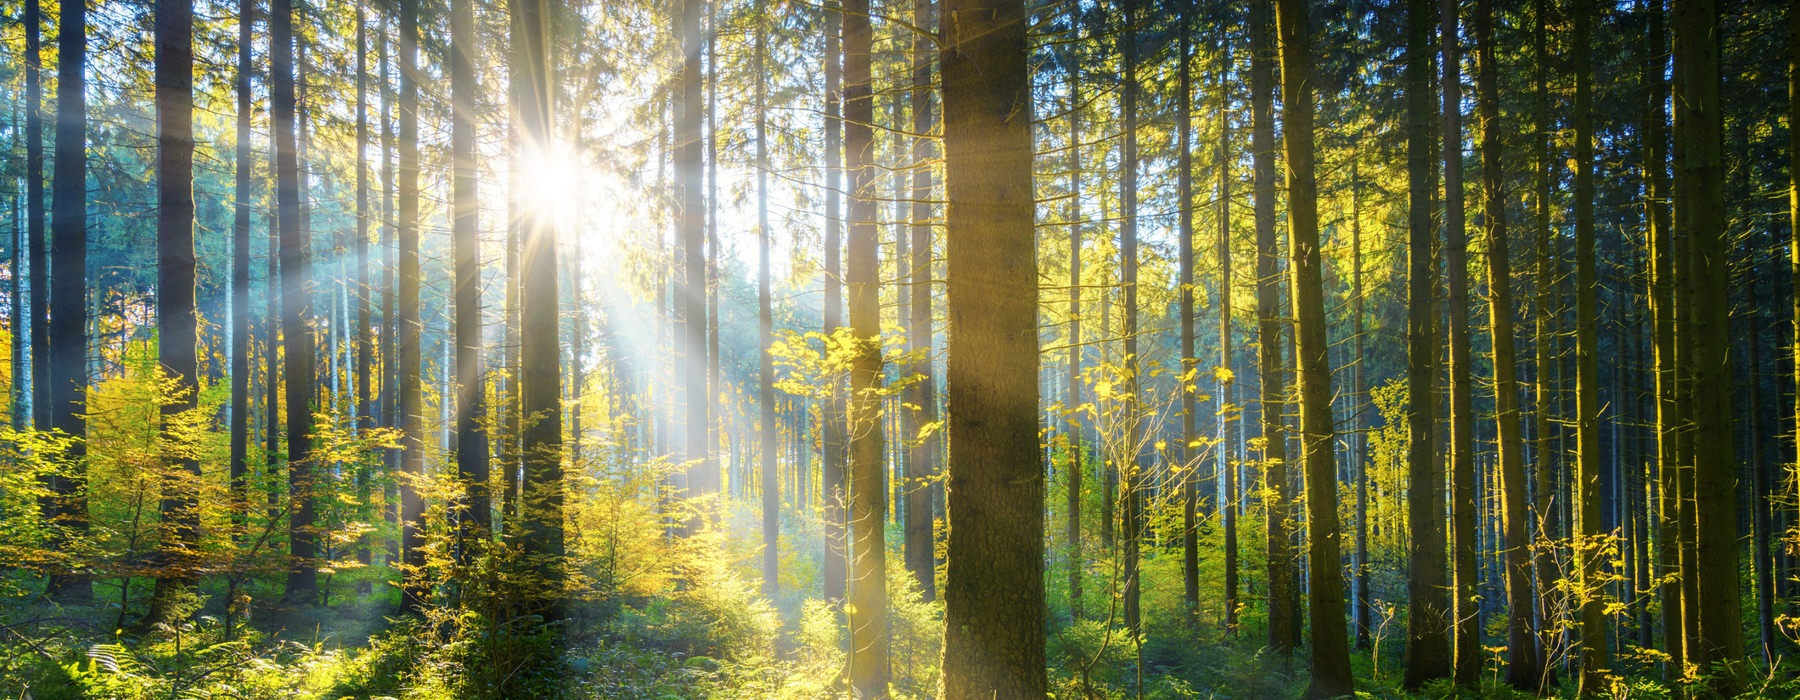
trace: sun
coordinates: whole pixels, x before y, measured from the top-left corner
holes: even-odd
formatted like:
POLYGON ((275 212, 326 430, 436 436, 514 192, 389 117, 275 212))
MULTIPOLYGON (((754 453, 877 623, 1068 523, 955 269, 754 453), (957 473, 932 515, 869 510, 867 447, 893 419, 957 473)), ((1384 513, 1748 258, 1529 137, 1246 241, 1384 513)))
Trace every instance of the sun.
POLYGON ((514 201, 518 217, 545 217, 560 230, 567 230, 575 221, 576 212, 580 211, 583 169, 579 155, 575 150, 552 144, 547 146, 524 146, 518 154, 515 166, 514 201))

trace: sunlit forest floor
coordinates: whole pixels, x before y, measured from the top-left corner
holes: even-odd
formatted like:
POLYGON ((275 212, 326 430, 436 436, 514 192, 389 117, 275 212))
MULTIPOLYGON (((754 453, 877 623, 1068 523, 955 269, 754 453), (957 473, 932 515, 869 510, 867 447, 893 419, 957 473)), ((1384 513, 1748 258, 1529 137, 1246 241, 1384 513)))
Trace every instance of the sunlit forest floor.
MULTIPOLYGON (((58 607, 29 592, 39 582, 18 572, 6 577, 0 624, 0 697, 45 700, 98 698, 395 699, 502 697, 655 699, 848 698, 841 676, 845 663, 842 615, 818 598, 821 555, 793 550, 789 542, 819 542, 817 524, 791 518, 783 523, 783 594, 771 599, 758 592, 756 520, 746 504, 697 537, 664 537, 655 521, 611 531, 607 556, 578 563, 586 593, 571 603, 561 639, 513 633, 452 600, 459 594, 446 584, 435 589, 433 602, 421 616, 403 615, 390 568, 381 564, 332 576, 325 605, 282 605, 279 575, 251 580, 242 593, 251 613, 226 635, 224 584, 202 585, 189 622, 174 626, 142 623, 150 580, 98 579, 94 606, 58 607), (529 659, 556 658, 547 666, 529 659)), ((1052 561, 1046 579, 1051 605, 1047 637, 1052 693, 1055 698, 1300 698, 1307 682, 1305 649, 1286 661, 1268 652, 1258 583, 1247 581, 1243 619, 1235 636, 1223 633, 1216 599, 1190 616, 1181 600, 1180 551, 1149 549, 1145 560, 1144 633, 1140 645, 1124 633, 1112 592, 1111 554, 1089 566, 1083 620, 1071 621, 1065 563, 1052 561)), ((890 555, 893 697, 934 698, 942 636, 942 604, 924 601, 894 553, 890 555)), ((1409 694, 1401 689, 1404 613, 1390 608, 1377 614, 1374 642, 1353 655, 1360 696, 1374 698, 1457 697, 1446 681, 1409 694)), ((1629 650, 1620 655, 1615 697, 1648 698, 1680 697, 1659 682, 1659 667, 1629 650)), ((1461 697, 1527 698, 1498 682, 1503 648, 1491 646, 1482 686, 1461 697)), ((1753 685, 1753 697, 1800 698, 1790 667, 1753 685)), ((1256 572, 1262 553, 1249 546, 1243 565, 1256 572)), ((1222 576, 1219 561, 1202 562, 1203 578, 1222 576)), ((1574 697, 1572 684, 1562 684, 1554 697, 1574 697)))

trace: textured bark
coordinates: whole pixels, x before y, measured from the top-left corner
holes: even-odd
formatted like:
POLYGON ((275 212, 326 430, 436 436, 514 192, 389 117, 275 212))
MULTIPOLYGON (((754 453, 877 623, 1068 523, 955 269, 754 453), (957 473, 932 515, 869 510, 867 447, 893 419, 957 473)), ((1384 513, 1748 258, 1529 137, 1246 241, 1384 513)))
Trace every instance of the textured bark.
POLYGON ((193 0, 157 0, 154 13, 155 56, 154 69, 157 147, 158 363, 174 382, 162 408, 164 449, 162 457, 162 495, 158 507, 164 526, 158 552, 158 572, 148 620, 165 621, 181 593, 197 580, 195 550, 200 538, 199 492, 200 468, 198 460, 186 453, 175 420, 198 406, 197 347, 198 337, 195 301, 195 271, 193 170, 193 0))
POLYGON ((1473 397, 1469 324, 1468 275, 1463 178, 1461 59, 1457 0, 1440 0, 1440 25, 1442 130, 1440 135, 1444 170, 1445 265, 1448 285, 1449 387, 1449 476, 1451 493, 1452 603, 1455 683, 1464 687, 1477 685, 1480 666, 1479 624, 1480 610, 1477 603, 1476 480, 1473 397))
MULTIPOLYGON (((372 376, 376 341, 372 333, 371 283, 369 261, 370 193, 367 150, 369 136, 367 87, 368 77, 368 35, 366 9, 362 1, 358 0, 356 7, 357 46, 356 83, 356 170, 355 177, 356 199, 356 228, 354 244, 355 292, 357 311, 355 334, 354 397, 356 404, 356 426, 360 432, 376 428, 372 376)), ((358 517, 367 521, 373 519, 372 502, 373 472, 367 460, 361 460, 355 467, 355 496, 359 505, 356 511, 358 517)), ((364 566, 372 564, 371 536, 366 533, 359 536, 355 546, 357 561, 364 566)), ((367 595, 373 591, 372 582, 365 580, 359 584, 359 594, 367 595)))
POLYGON ((1653 324, 1656 402, 1658 559, 1659 592, 1662 602, 1663 650, 1670 656, 1664 678, 1674 680, 1682 676, 1685 663, 1679 559, 1679 453, 1676 449, 1683 408, 1676 397, 1675 309, 1673 287, 1674 266, 1668 198, 1667 104, 1668 100, 1666 38, 1662 0, 1648 0, 1646 7, 1646 53, 1649 59, 1643 70, 1646 106, 1643 128, 1646 238, 1650 257, 1650 301, 1653 324))
POLYGON ((1407 95, 1409 199, 1408 292, 1408 474, 1409 576, 1405 687, 1415 689, 1432 680, 1450 677, 1452 659, 1448 636, 1451 624, 1446 576, 1443 477, 1434 436, 1437 339, 1435 329, 1436 264, 1432 254, 1436 241, 1430 207, 1436 184, 1430 162, 1433 157, 1432 115, 1438 103, 1431 85, 1432 69, 1431 33, 1436 17, 1430 0, 1409 0, 1407 7, 1407 41, 1405 75, 1407 95))
POLYGON ((1553 290, 1558 267, 1551 251, 1551 160, 1548 74, 1547 25, 1550 0, 1534 0, 1532 41, 1534 58, 1533 151, 1534 256, 1536 261, 1534 276, 1535 317, 1534 322, 1534 471, 1533 518, 1536 524, 1536 552, 1535 563, 1538 597, 1537 622, 1540 638, 1537 650, 1540 669, 1539 690, 1547 690, 1556 684, 1554 670, 1548 664, 1561 638, 1560 617, 1554 594, 1560 573, 1557 568, 1558 503, 1554 486, 1560 454, 1554 434, 1553 358, 1552 349, 1557 311, 1553 290))
POLYGON ((29 306, 32 427, 46 431, 51 425, 48 318, 49 282, 49 260, 45 234, 43 147, 41 0, 26 0, 24 8, 26 117, 25 121, 26 157, 26 228, 30 294, 29 306))
POLYGON ((1494 50, 1492 0, 1477 0, 1473 25, 1477 50, 1477 104, 1481 145, 1483 224, 1488 245, 1487 254, 1490 332, 1493 350, 1496 448, 1500 484, 1503 574, 1507 603, 1507 656, 1506 683, 1520 690, 1535 690, 1540 674, 1532 616, 1534 602, 1525 475, 1514 328, 1515 298, 1512 287, 1507 219, 1502 127, 1500 123, 1498 81, 1500 68, 1494 50))
POLYGON ((451 0, 452 182, 451 200, 454 289, 454 330, 456 391, 454 424, 457 477, 463 492, 457 512, 457 558, 464 566, 472 562, 476 547, 491 534, 490 466, 486 422, 486 373, 483 363, 479 224, 480 198, 477 179, 475 117, 478 101, 474 62, 478 49, 472 0, 451 0))
POLYGON ((271 117, 276 149, 276 195, 278 215, 283 372, 289 495, 289 536, 291 560, 284 599, 290 602, 312 602, 317 595, 318 534, 314 531, 313 470, 311 451, 314 347, 308 324, 311 315, 310 264, 310 237, 301 220, 302 196, 296 134, 296 82, 293 22, 295 11, 291 0, 272 0, 271 13, 272 40, 271 117))
POLYGON ((881 412, 882 357, 880 351, 879 267, 876 216, 872 76, 873 37, 868 0, 849 0, 843 4, 842 38, 844 55, 844 140, 849 189, 846 270, 847 301, 853 346, 850 361, 850 393, 846 418, 848 429, 848 517, 852 541, 849 548, 849 604, 845 607, 850 633, 849 678, 859 698, 885 697, 889 677, 885 526, 888 505, 881 412))
MULTIPOLYGON (((47 427, 77 438, 56 473, 45 480, 50 493, 42 502, 45 520, 61 529, 53 532, 49 544, 56 549, 69 538, 81 538, 89 530, 84 459, 86 368, 87 351, 86 218, 86 7, 80 2, 63 4, 58 31, 57 116, 52 191, 51 233, 53 240, 48 328, 47 427)), ((77 573, 56 570, 47 579, 46 594, 61 602, 80 603, 93 599, 88 577, 77 573)))
POLYGON ((1306 695, 1312 698, 1334 698, 1354 694, 1349 655, 1338 511, 1335 419, 1333 415, 1329 346, 1323 291, 1315 171, 1311 36, 1306 0, 1277 0, 1277 15, 1281 64, 1281 88, 1284 99, 1283 124, 1289 198, 1289 228, 1297 378, 1301 407, 1300 429, 1307 503, 1308 579, 1308 608, 1312 642, 1311 679, 1306 695))
MULTIPOLYGON (((1081 380, 1083 331, 1082 320, 1082 252, 1084 223, 1081 202, 1082 167, 1081 74, 1079 62, 1071 60, 1068 66, 1068 86, 1070 98, 1069 120, 1070 194, 1069 201, 1069 335, 1066 409, 1073 411, 1082 404, 1081 380)), ((1068 418, 1069 466, 1066 483, 1067 518, 1065 536, 1069 546, 1069 566, 1068 575, 1070 613, 1073 620, 1083 619, 1083 584, 1085 565, 1082 506, 1083 476, 1086 467, 1081 440, 1085 430, 1078 413, 1071 413, 1068 418)))
POLYGON ((949 440, 948 539, 942 696, 946 700, 1022 700, 1047 696, 1043 572, 1043 465, 1038 452, 1037 268, 1035 261, 1030 92, 1025 6, 1020 0, 946 0, 945 16, 956 20, 948 24, 943 49, 947 213, 948 361, 949 440))
POLYGON ((1679 0, 1673 5, 1672 30, 1674 129, 1674 235, 1692 246, 1684 282, 1692 286, 1691 324, 1680 330, 1691 338, 1692 355, 1682 355, 1682 363, 1691 367, 1696 551, 1694 574, 1698 595, 1698 643, 1688 650, 1689 661, 1708 671, 1712 690, 1729 697, 1744 684, 1740 674, 1743 653, 1737 536, 1736 466, 1732 442, 1729 292, 1730 274, 1726 252, 1719 48, 1719 10, 1714 0, 1679 0))
POLYGON ((1261 467, 1263 478, 1268 585, 1269 647, 1282 655, 1289 654, 1301 644, 1300 592, 1291 526, 1298 522, 1288 465, 1288 438, 1283 409, 1289 394, 1281 353, 1284 312, 1281 302, 1282 269, 1276 229, 1276 180, 1273 96, 1276 64, 1275 28, 1270 3, 1257 2, 1250 5, 1251 40, 1252 140, 1255 198, 1258 341, 1261 431, 1264 441, 1261 467))

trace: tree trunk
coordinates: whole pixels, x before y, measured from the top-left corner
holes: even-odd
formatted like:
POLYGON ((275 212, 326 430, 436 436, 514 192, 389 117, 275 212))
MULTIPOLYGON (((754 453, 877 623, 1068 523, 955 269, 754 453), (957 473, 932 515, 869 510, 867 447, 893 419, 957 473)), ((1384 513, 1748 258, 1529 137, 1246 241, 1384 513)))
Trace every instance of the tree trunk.
POLYGON ((465 567, 472 563, 479 543, 487 539, 491 530, 490 472, 488 454, 485 372, 482 359, 482 326, 479 224, 480 204, 476 166, 476 137, 474 121, 479 89, 474 70, 474 57, 478 51, 472 0, 451 0, 452 177, 452 254, 454 267, 455 423, 456 469, 463 500, 456 509, 458 562, 465 567))
POLYGON ((850 0, 844 4, 843 17, 845 154, 850 175, 846 281, 853 346, 850 369, 850 396, 846 418, 849 431, 849 521, 851 532, 848 620, 850 632, 850 682, 860 698, 885 697, 889 677, 885 531, 887 504, 879 397, 882 369, 879 328, 879 269, 873 152, 872 35, 868 0, 850 0))
POLYGON ((933 126, 931 59, 931 36, 923 34, 933 26, 932 0, 914 0, 913 23, 919 29, 912 35, 912 162, 910 294, 909 348, 915 355, 908 373, 918 378, 907 390, 907 402, 916 407, 906 413, 913 418, 905 432, 911 443, 907 460, 905 554, 906 566, 921 586, 924 600, 936 599, 934 516, 934 493, 941 492, 941 483, 931 478, 938 472, 938 433, 920 437, 919 427, 937 421, 935 380, 932 369, 933 324, 932 253, 932 173, 928 164, 933 156, 932 141, 928 136, 933 126))
POLYGON ((1216 157, 1217 240, 1216 247, 1220 270, 1217 291, 1219 310, 1219 362, 1215 374, 1219 382, 1218 443, 1213 462, 1213 479, 1223 479, 1219 506, 1224 562, 1223 622, 1227 634, 1236 634, 1239 599, 1239 563, 1237 530, 1239 507, 1237 468, 1229 459, 1234 436, 1233 423, 1239 409, 1235 404, 1235 386, 1231 371, 1233 360, 1232 297, 1232 263, 1230 233, 1231 177, 1229 102, 1227 76, 1232 62, 1223 8, 1217 22, 1217 50, 1221 64, 1213 74, 1219 101, 1217 116, 1219 135, 1216 157))
POLYGON ((48 325, 49 279, 48 269, 50 264, 45 235, 43 152, 42 46, 40 33, 42 21, 40 0, 26 0, 24 11, 25 51, 25 98, 27 102, 25 136, 27 144, 26 182, 27 250, 31 296, 29 305, 32 428, 47 431, 51 426, 51 384, 48 325))
POLYGON ((1537 687, 1539 668, 1532 622, 1534 595, 1528 534, 1527 485, 1524 472, 1514 327, 1515 300, 1512 289, 1506 214, 1505 175, 1502 162, 1503 138, 1499 112, 1499 69, 1494 48, 1492 0, 1478 0, 1473 21, 1477 54, 1477 102, 1481 148, 1483 223, 1488 246, 1487 256, 1490 322, 1495 384, 1496 459, 1499 464, 1503 538, 1504 582, 1508 605, 1506 682, 1518 690, 1529 691, 1537 687))
POLYGON ((420 315, 420 192, 418 74, 418 0, 400 0, 398 37, 400 90, 398 98, 399 121, 397 206, 398 292, 398 362, 400 438, 400 499, 403 607, 410 613, 421 613, 428 592, 422 588, 422 568, 425 564, 424 504, 415 481, 424 477, 424 450, 421 364, 423 320, 420 315))
POLYGON ((1137 315, 1138 284, 1137 187, 1137 99, 1140 88, 1137 78, 1137 0, 1124 0, 1123 31, 1119 40, 1122 67, 1121 106, 1122 134, 1119 166, 1121 214, 1120 250, 1121 286, 1123 290, 1123 337, 1126 379, 1129 385, 1123 456, 1119 468, 1122 473, 1121 497, 1123 508, 1120 538, 1123 542, 1123 610, 1126 627, 1135 635, 1139 630, 1140 614, 1139 544, 1144 531, 1141 485, 1143 462, 1143 421, 1140 392, 1137 315))
POLYGON ((1666 132, 1668 88, 1665 76, 1668 64, 1662 0, 1647 0, 1646 63, 1644 70, 1646 112, 1641 132, 1644 143, 1645 224, 1651 267, 1649 292, 1654 329, 1658 503, 1658 591, 1662 601, 1663 646, 1670 659, 1663 675, 1672 682, 1683 675, 1685 664, 1679 560, 1679 533, 1680 455, 1677 446, 1683 408, 1676 398, 1675 308, 1673 290, 1674 259, 1670 237, 1666 132))
POLYGON ((1434 384, 1438 343, 1434 327, 1436 279, 1431 201, 1436 185, 1432 170, 1432 114, 1437 103, 1431 85, 1432 64, 1431 33, 1435 21, 1431 0, 1409 0, 1407 7, 1407 42, 1405 74, 1408 106, 1409 242, 1407 249, 1409 275, 1408 362, 1409 568, 1405 687, 1415 690, 1431 680, 1450 677, 1452 659, 1447 637, 1451 624, 1444 557, 1446 550, 1442 474, 1434 431, 1436 414, 1434 384))
POLYGON ((318 535, 313 529, 315 507, 311 495, 313 476, 311 460, 311 402, 313 398, 314 377, 312 336, 308 327, 312 294, 307 284, 310 273, 310 237, 301 220, 301 176, 297 155, 294 44, 293 19, 296 11, 290 0, 272 0, 271 20, 273 48, 271 90, 271 120, 276 143, 276 196, 278 213, 282 335, 284 357, 283 372, 288 454, 290 568, 283 600, 293 603, 312 602, 317 596, 318 535))
POLYGON ((249 520, 248 469, 250 403, 251 345, 252 330, 249 307, 252 150, 250 145, 253 103, 252 82, 252 48, 255 0, 239 0, 237 60, 235 82, 236 110, 234 208, 231 278, 231 402, 229 490, 234 529, 241 531, 249 520))
POLYGON ((1578 591, 1580 662, 1579 693, 1585 696, 1603 692, 1607 657, 1604 605, 1604 587, 1600 579, 1603 535, 1599 418, 1598 349, 1593 168, 1592 77, 1589 55, 1593 8, 1590 0, 1577 0, 1572 10, 1574 35, 1571 55, 1575 77, 1573 116, 1574 142, 1573 147, 1576 278, 1576 418, 1577 444, 1575 469, 1577 534, 1572 552, 1578 563, 1578 591))
MULTIPOLYGON (((357 45, 356 90, 356 238, 354 244, 357 309, 355 351, 355 373, 356 426, 359 433, 375 429, 375 401, 371 382, 374 369, 375 339, 372 334, 371 284, 369 262, 370 199, 367 154, 367 145, 369 137, 367 87, 368 35, 365 5, 359 0, 356 6, 357 45)), ((355 496, 359 505, 355 512, 357 519, 367 521, 373 518, 372 503, 373 472, 365 458, 355 466, 355 496)), ((358 563, 366 567, 372 563, 370 536, 358 535, 355 546, 358 563)), ((372 593, 372 582, 365 580, 358 585, 360 595, 372 593)), ((247 83, 241 100, 248 101, 247 83)))
MULTIPOLYGON (((681 256, 675 320, 676 346, 672 358, 680 371, 684 413, 682 427, 684 451, 681 459, 687 468, 687 498, 717 494, 718 476, 708 441, 710 407, 707 389, 707 337, 704 184, 702 136, 702 81, 700 73, 702 0, 683 0, 678 13, 683 51, 675 110, 674 165, 676 178, 677 234, 681 256)), ((699 523, 689 523, 690 534, 699 523)))
POLYGON ((767 50, 767 20, 764 0, 757 0, 754 36, 756 175, 759 252, 758 263, 758 374, 763 551, 762 566, 764 596, 774 598, 779 590, 779 510, 781 491, 777 470, 777 431, 771 348, 773 341, 771 274, 772 237, 768 217, 768 161, 766 110, 767 91, 765 70, 767 50))
POLYGON ((1306 696, 1316 698, 1334 698, 1354 693, 1348 646, 1339 532, 1335 438, 1328 337, 1323 292, 1314 159, 1311 33, 1305 0, 1277 0, 1277 17, 1281 63, 1281 90, 1284 98, 1283 131, 1287 169, 1293 313, 1295 320, 1296 365, 1301 405, 1301 430, 1308 523, 1308 607, 1312 637, 1312 677, 1306 696))
MULTIPOLYGON (((824 238, 825 256, 823 330, 828 338, 842 327, 843 319, 841 258, 842 244, 841 194, 842 180, 842 95, 840 87, 843 59, 841 46, 843 14, 837 0, 827 0, 824 7, 825 55, 825 149, 826 153, 824 206, 826 211, 824 238)), ((839 602, 844 601, 847 576, 846 548, 847 544, 843 381, 833 377, 821 407, 822 497, 824 501, 825 554, 822 572, 822 588, 825 600, 839 602)))
POLYGON ((1534 119, 1534 242, 1536 265, 1534 276, 1535 317, 1534 328, 1534 478, 1533 519, 1537 523, 1535 543, 1539 641, 1537 655, 1540 668, 1539 689, 1544 691, 1556 685, 1554 670, 1548 665, 1562 633, 1555 592, 1560 573, 1557 568, 1558 503, 1555 498, 1556 466, 1561 456, 1554 436, 1553 355, 1554 323, 1558 309, 1553 306, 1553 287, 1558 268, 1551 252, 1550 198, 1552 185, 1548 75, 1550 70, 1547 43, 1549 0, 1535 0, 1533 13, 1534 119))
POLYGON ((165 621, 179 597, 197 581, 197 562, 191 560, 200 538, 199 490, 200 465, 184 448, 180 423, 198 404, 197 347, 198 333, 195 300, 195 272, 193 170, 193 0, 157 0, 154 15, 155 54, 154 69, 157 136, 158 364, 174 380, 163 405, 162 495, 159 506, 164 528, 159 544, 157 577, 148 620, 165 621))
POLYGON ((1068 417, 1069 457, 1066 485, 1067 519, 1065 537, 1069 545, 1069 566, 1068 575, 1070 614, 1072 620, 1083 620, 1083 583, 1085 570, 1082 484, 1085 465, 1081 441, 1084 431, 1080 417, 1083 328, 1081 315, 1083 216, 1081 201, 1082 168, 1081 73, 1079 60, 1070 59, 1067 70, 1069 97, 1069 176, 1070 180, 1069 215, 1069 336, 1066 410, 1070 412, 1068 417))
POLYGON ((1461 60, 1457 0, 1440 0, 1440 26, 1442 122, 1441 142, 1444 168, 1445 265, 1448 277, 1449 393, 1449 466, 1451 490, 1452 522, 1454 678, 1457 685, 1472 687, 1478 683, 1480 666, 1479 622, 1480 612, 1477 602, 1476 479, 1473 397, 1470 351, 1465 217, 1463 179, 1461 60))
POLYGON ((1037 270, 1035 260, 1030 88, 1025 6, 1018 0, 947 0, 944 17, 956 19, 942 49, 947 194, 948 375, 950 460, 949 517, 942 697, 948 700, 1044 698, 1047 694, 1043 576, 1043 468, 1038 452, 1037 270))
MULTIPOLYGON (((559 356, 558 233, 555 221, 545 212, 530 208, 521 223, 521 390, 523 475, 520 498, 521 540, 528 578, 519 593, 527 610, 552 621, 562 618, 565 542, 560 360, 559 356)), ((555 147, 552 137, 554 97, 550 52, 551 14, 546 0, 517 0, 511 5, 513 65, 519 77, 515 85, 515 122, 522 154, 543 153, 555 147)))
POLYGON ((1192 161, 1191 150, 1192 113, 1191 40, 1197 3, 1187 2, 1179 5, 1178 35, 1177 162, 1177 193, 1179 281, 1181 433, 1180 445, 1176 452, 1183 456, 1177 472, 1181 491, 1183 517, 1182 532, 1184 603, 1190 615, 1197 612, 1199 597, 1197 520, 1198 481, 1195 472, 1198 461, 1197 432, 1198 405, 1197 386, 1199 367, 1195 349, 1195 298, 1192 161))
MULTIPOLYGON (((1261 428, 1263 439, 1262 470, 1268 581, 1269 647, 1282 656, 1290 654, 1301 644, 1300 593, 1291 525, 1298 521, 1288 468, 1288 438, 1282 408, 1288 395, 1285 369, 1282 365, 1281 263, 1276 230, 1276 179, 1273 98, 1277 55, 1270 2, 1257 2, 1250 5, 1251 39, 1252 139, 1257 247, 1258 344, 1261 428)), ((1292 118, 1292 109, 1283 117, 1292 118)))
POLYGON ((1681 330, 1688 333, 1693 354, 1682 356, 1694 379, 1692 408, 1697 564, 1699 634, 1697 646, 1689 650, 1690 661, 1709 671, 1712 690, 1729 697, 1741 686, 1743 639, 1741 621, 1737 535, 1736 463, 1733 455, 1729 350, 1729 276, 1723 190, 1725 171, 1722 159, 1718 6, 1711 0, 1682 0, 1674 5, 1673 30, 1674 177, 1675 237, 1687 239, 1692 249, 1685 282, 1693 289, 1691 324, 1681 330))

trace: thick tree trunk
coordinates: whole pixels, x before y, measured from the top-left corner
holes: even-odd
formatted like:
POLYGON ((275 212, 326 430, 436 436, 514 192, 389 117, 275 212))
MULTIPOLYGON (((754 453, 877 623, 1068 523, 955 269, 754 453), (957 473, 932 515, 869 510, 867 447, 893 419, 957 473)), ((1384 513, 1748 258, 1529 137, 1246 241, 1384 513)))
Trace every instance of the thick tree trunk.
POLYGON ((849 523, 851 531, 848 620, 850 632, 850 681, 859 698, 885 697, 889 676, 885 528, 888 494, 886 489, 880 391, 882 372, 880 345, 879 270, 873 150, 872 35, 868 0, 847 0, 843 13, 845 155, 850 176, 846 278, 850 327, 854 342, 850 370, 850 394, 846 419, 849 430, 849 523))
POLYGON ((1732 442, 1728 269, 1723 186, 1725 175, 1722 153, 1719 47, 1719 10, 1714 0, 1680 0, 1674 4, 1673 26, 1674 182, 1675 236, 1691 245, 1686 283, 1693 289, 1691 323, 1681 330, 1689 335, 1693 355, 1682 355, 1682 363, 1692 368, 1693 396, 1694 503, 1697 557, 1694 573, 1698 590, 1699 634, 1696 647, 1689 649, 1689 661, 1710 672, 1710 686, 1721 695, 1730 696, 1741 686, 1743 635, 1741 620, 1737 534, 1736 466, 1732 442))
POLYGON ((155 54, 154 71, 158 143, 157 175, 158 363, 174 382, 162 408, 164 445, 162 491, 159 509, 163 522, 156 583, 148 620, 165 621, 181 595, 197 581, 197 563, 192 559, 200 538, 199 490, 200 464, 185 448, 179 423, 198 405, 197 347, 198 333, 195 300, 195 270, 193 172, 193 0, 157 0, 154 15, 155 54))
POLYGON ((942 696, 946 700, 1020 700, 1046 697, 1043 570, 1043 467, 1038 451, 1037 269, 1035 261, 1030 90, 1025 6, 1018 0, 946 0, 945 17, 955 19, 942 50, 947 195, 948 383, 950 414, 949 519, 942 696))
POLYGON ((1288 439, 1283 408, 1289 393, 1281 355, 1282 340, 1281 325, 1285 315, 1281 302, 1282 269, 1276 229, 1276 179, 1273 99, 1276 63, 1275 29, 1270 2, 1257 2, 1250 5, 1251 38, 1252 142, 1255 194, 1258 343, 1263 487, 1268 583, 1269 647, 1282 655, 1290 654, 1301 642, 1300 593, 1291 525, 1298 522, 1288 465, 1288 439))
MULTIPOLYGON (((57 121, 55 131, 55 162, 53 171, 51 233, 53 241, 48 337, 48 427, 76 438, 57 473, 47 478, 48 495, 43 501, 44 519, 54 527, 49 543, 58 550, 66 542, 83 538, 89 529, 85 465, 85 393, 87 388, 86 179, 87 164, 86 53, 86 9, 83 2, 63 4, 58 35, 57 121)), ((51 598, 67 603, 85 603, 93 598, 88 576, 60 570, 49 575, 45 591, 51 598)))
POLYGON ((1277 0, 1287 178, 1293 311, 1295 320, 1295 364, 1301 404, 1301 432, 1307 511, 1309 620, 1312 633, 1312 675, 1306 696, 1314 698, 1333 698, 1354 694, 1348 647, 1338 512, 1335 420, 1333 414, 1329 346, 1323 290, 1315 173, 1311 33, 1305 0, 1277 0))
POLYGON ((1562 456, 1554 435, 1553 354, 1554 323, 1558 309, 1555 305, 1553 289, 1558 267, 1551 251, 1551 155, 1548 76, 1550 70, 1547 37, 1549 0, 1535 0, 1532 31, 1534 77, 1533 130, 1534 153, 1533 180, 1534 227, 1534 351, 1534 470, 1533 519, 1536 523, 1535 564, 1538 597, 1537 624, 1540 639, 1536 650, 1540 669, 1539 690, 1547 690, 1556 684, 1554 670, 1548 665, 1561 637, 1560 612, 1556 603, 1556 584, 1561 575, 1557 565, 1558 503, 1555 499, 1557 466, 1562 456))
POLYGON ((1502 129, 1499 113, 1499 69, 1494 48, 1492 0, 1477 0, 1473 28, 1477 50, 1477 100, 1481 149, 1483 220, 1488 247, 1487 255, 1490 331, 1494 362, 1496 455, 1499 466, 1504 583, 1508 606, 1506 683, 1522 691, 1535 690, 1540 673, 1532 622, 1534 596, 1528 532, 1527 487, 1525 475, 1514 328, 1515 298, 1512 290, 1511 263, 1509 256, 1502 129))
MULTIPOLYGON (((680 253, 675 322, 676 346, 672 357, 680 373, 684 410, 682 430, 687 479, 687 498, 706 496, 718 493, 718 473, 708 442, 710 404, 707 388, 707 341, 705 225, 702 124, 701 27, 704 0, 683 0, 677 15, 683 53, 675 107, 674 164, 676 181, 677 231, 680 253)), ((690 533, 699 523, 689 523, 690 533)))
POLYGON ((1663 649, 1670 657, 1664 679, 1674 681, 1684 675, 1685 660, 1679 554, 1680 453, 1677 449, 1683 408, 1676 394, 1675 301, 1673 287, 1674 261, 1668 203, 1667 136, 1666 132, 1668 87, 1665 76, 1668 64, 1662 0, 1647 0, 1646 64, 1644 68, 1646 111, 1641 132, 1644 143, 1645 221, 1651 268, 1649 293, 1653 322, 1656 402, 1658 559, 1659 592, 1662 602, 1663 649))
MULTIPOLYGON (((546 212, 530 210, 521 223, 521 402, 522 420, 521 450, 523 473, 519 506, 523 551, 528 578, 518 594, 527 609, 553 621, 562 618, 565 542, 560 358, 559 354, 558 233, 555 221, 546 212)), ((512 69, 520 72, 515 95, 516 128, 522 153, 544 153, 553 149, 554 97, 550 52, 551 12, 546 0, 516 0, 512 5, 512 69)))
POLYGON ((314 383, 313 338, 308 326, 311 310, 309 232, 302 227, 301 176, 297 155, 294 45, 293 19, 296 11, 290 0, 272 0, 271 20, 273 48, 271 90, 271 117, 276 147, 276 195, 278 215, 282 337, 288 457, 290 567, 284 599, 291 603, 312 602, 317 595, 318 534, 314 531, 313 468, 311 461, 312 404, 314 383))
POLYGON ((1407 7, 1407 41, 1405 75, 1407 92, 1409 200, 1408 388, 1409 558, 1407 632, 1405 686, 1415 690, 1431 680, 1450 677, 1452 659, 1448 639, 1451 623, 1445 562, 1446 547, 1442 473, 1434 435, 1436 414, 1434 384, 1438 343, 1435 326, 1436 263, 1431 254, 1436 242, 1430 206, 1436 185, 1431 166, 1433 141, 1432 116, 1438 103, 1431 85, 1432 63, 1431 30, 1436 23, 1431 0, 1409 0, 1407 7))

